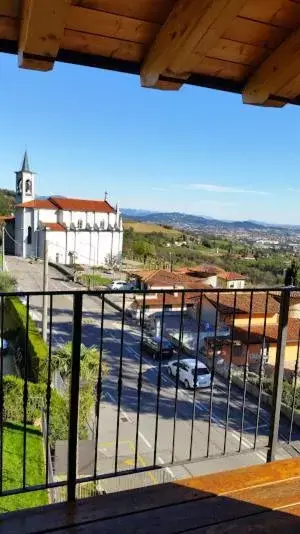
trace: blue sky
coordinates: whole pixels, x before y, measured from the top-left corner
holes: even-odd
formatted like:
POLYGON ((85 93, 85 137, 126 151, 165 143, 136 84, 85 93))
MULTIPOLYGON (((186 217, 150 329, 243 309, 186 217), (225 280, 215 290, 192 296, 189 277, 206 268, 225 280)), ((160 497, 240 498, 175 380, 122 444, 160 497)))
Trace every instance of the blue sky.
POLYGON ((291 106, 280 109, 266 109, 243 105, 240 96, 188 86, 175 93, 141 89, 138 77, 72 65, 56 64, 54 72, 42 73, 18 69, 16 57, 2 54, 0 58, 1 128, 0 187, 14 188, 15 182, 14 173, 20 166, 25 147, 27 147, 31 166, 37 173, 37 193, 42 196, 55 194, 86 198, 103 198, 106 188, 112 203, 120 200, 121 207, 184 212, 228 219, 252 219, 275 222, 300 224, 300 171, 299 128, 300 108, 291 106))

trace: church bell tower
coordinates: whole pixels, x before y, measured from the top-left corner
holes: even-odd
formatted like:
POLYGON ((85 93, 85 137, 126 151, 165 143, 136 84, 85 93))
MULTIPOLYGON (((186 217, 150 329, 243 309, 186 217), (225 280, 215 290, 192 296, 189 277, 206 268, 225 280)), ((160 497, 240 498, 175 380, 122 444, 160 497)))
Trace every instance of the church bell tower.
POLYGON ((22 203, 27 202, 35 198, 34 177, 34 173, 30 170, 29 165, 27 151, 25 151, 23 159, 22 167, 20 171, 16 171, 16 203, 18 204, 22 203))

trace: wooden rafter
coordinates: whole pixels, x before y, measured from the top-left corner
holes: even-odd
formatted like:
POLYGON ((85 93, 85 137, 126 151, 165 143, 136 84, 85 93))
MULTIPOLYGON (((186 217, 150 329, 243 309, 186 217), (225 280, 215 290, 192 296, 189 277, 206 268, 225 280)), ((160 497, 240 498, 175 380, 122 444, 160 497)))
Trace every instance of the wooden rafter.
POLYGON ((18 51, 20 67, 46 71, 52 69, 56 57, 60 46, 60 42, 64 32, 66 14, 71 0, 23 0, 18 51))
POLYGON ((262 64, 255 73, 251 76, 246 85, 243 92, 243 99, 244 103, 254 104, 258 104, 262 105, 268 101, 270 95, 276 95, 280 93, 280 90, 292 80, 297 77, 300 71, 300 29, 298 29, 280 45, 262 64))
POLYGON ((178 0, 164 25, 158 34, 143 64, 141 71, 141 82, 143 86, 154 87, 160 76, 167 70, 176 73, 184 72, 187 59, 191 56, 195 48, 197 48, 197 64, 203 59, 209 49, 213 47, 229 25, 245 4, 245 0, 201 0, 178 0))

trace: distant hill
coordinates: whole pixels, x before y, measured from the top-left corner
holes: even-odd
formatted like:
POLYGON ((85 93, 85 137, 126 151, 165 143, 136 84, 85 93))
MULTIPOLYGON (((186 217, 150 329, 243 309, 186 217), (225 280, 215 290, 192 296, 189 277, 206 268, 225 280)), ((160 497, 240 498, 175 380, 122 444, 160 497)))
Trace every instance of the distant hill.
POLYGON ((291 228, 291 226, 275 225, 248 220, 244 221, 224 221, 215 219, 208 217, 194 215, 177 212, 154 212, 141 210, 123 209, 122 213, 125 218, 141 222, 165 225, 169 225, 175 228, 197 230, 195 229, 208 230, 225 229, 235 231, 233 230, 258 231, 265 231, 269 228, 281 230, 291 228))
POLYGON ((14 211, 15 203, 15 192, 11 190, 5 189, 0 189, 0 215, 9 215, 14 211))

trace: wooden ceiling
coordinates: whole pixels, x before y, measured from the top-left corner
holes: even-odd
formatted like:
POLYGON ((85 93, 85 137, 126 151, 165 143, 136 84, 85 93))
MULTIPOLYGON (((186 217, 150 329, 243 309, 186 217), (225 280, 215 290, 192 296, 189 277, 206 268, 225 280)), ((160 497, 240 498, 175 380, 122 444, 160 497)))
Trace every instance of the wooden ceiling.
POLYGON ((300 0, 0 0, 0 51, 18 54, 19 67, 45 71, 51 70, 56 61, 67 62, 137 74, 143 87, 177 91, 185 83, 240 93, 245 103, 257 105, 281 107, 287 103, 300 104, 300 0))

